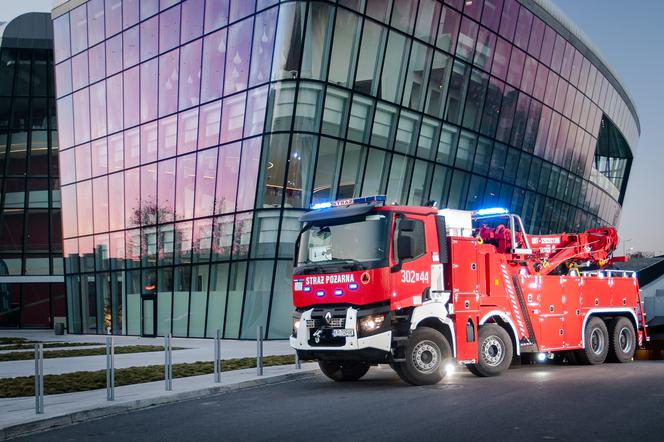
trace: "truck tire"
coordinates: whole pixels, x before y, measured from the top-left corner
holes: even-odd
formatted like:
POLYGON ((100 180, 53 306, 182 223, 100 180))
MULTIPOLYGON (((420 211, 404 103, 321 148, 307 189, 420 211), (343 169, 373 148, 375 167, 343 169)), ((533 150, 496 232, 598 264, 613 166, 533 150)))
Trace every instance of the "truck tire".
POLYGON ((494 324, 485 324, 479 328, 478 353, 478 363, 466 366, 476 376, 483 377, 498 376, 508 369, 512 361, 513 351, 512 341, 507 331, 498 325, 494 324))
POLYGON ((585 337, 585 348, 577 351, 576 356, 579 363, 585 365, 598 365, 603 363, 606 359, 609 349, 609 334, 605 323, 600 317, 592 317, 588 322, 584 331, 585 337))
POLYGON ((632 360, 636 346, 636 337, 634 327, 631 321, 625 317, 617 317, 609 324, 609 359, 613 362, 625 363, 632 360))
POLYGON ((445 374, 445 366, 452 358, 452 353, 450 345, 445 337, 435 329, 427 327, 420 327, 413 331, 408 340, 405 350, 405 362, 399 362, 394 364, 394 369, 402 380, 413 385, 430 385, 435 384, 442 380, 445 374))
POLYGON ((319 366, 322 372, 329 378, 335 381, 341 382, 358 380, 366 374, 371 366, 368 363, 359 361, 319 361, 319 366))

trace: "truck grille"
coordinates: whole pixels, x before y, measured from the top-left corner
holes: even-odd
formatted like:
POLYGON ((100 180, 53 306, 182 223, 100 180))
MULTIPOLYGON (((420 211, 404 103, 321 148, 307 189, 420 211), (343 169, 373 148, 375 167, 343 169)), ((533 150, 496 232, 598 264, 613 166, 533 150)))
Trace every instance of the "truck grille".
POLYGON ((311 319, 306 321, 306 326, 311 329, 323 327, 340 328, 344 328, 345 324, 345 318, 331 318, 329 325, 326 320, 322 319, 311 319))
POLYGON ((317 308, 312 312, 311 319, 306 321, 306 325, 309 330, 309 338, 308 342, 311 347, 342 347, 346 342, 346 337, 335 337, 331 334, 333 329, 344 328, 346 324, 346 308, 317 308), (330 313, 329 322, 325 317, 330 313), (316 335, 318 339, 316 343, 316 335))

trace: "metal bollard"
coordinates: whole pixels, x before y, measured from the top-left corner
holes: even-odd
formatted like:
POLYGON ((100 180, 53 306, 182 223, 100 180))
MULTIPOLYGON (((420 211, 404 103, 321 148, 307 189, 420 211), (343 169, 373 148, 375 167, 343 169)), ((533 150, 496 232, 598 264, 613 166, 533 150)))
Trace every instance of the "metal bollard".
POLYGON ((114 369, 114 341, 112 336, 106 337, 106 358, 107 366, 106 373, 107 395, 107 401, 114 401, 115 376, 114 369))
POLYGON ((43 368, 43 344, 39 343, 40 344, 35 344, 35 408, 36 414, 44 414, 44 391, 43 368))
POLYGON ((220 377, 221 371, 221 333, 219 329, 217 329, 215 338, 214 343, 214 383, 220 383, 221 381, 220 377))
POLYGON ((171 334, 169 333, 165 338, 165 345, 164 343, 165 351, 165 391, 172 391, 172 357, 171 334))
POLYGON ((257 330, 257 375, 262 377, 263 373, 263 327, 258 325, 257 330))
POLYGON ((297 369, 301 369, 301 363, 298 352, 297 353, 297 349, 295 352, 295 368, 297 369))

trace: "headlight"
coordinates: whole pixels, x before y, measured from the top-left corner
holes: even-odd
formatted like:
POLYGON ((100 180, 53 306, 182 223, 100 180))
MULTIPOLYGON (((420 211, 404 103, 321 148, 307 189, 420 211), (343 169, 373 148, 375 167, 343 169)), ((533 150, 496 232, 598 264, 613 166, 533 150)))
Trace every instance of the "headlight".
POLYGON ((293 336, 297 336, 297 332, 299 329, 300 323, 300 319, 301 315, 297 312, 293 314, 292 323, 292 328, 293 336))
POLYGON ((385 320, 386 314, 379 314, 366 316, 360 318, 359 323, 360 330, 364 333, 370 333, 375 331, 381 328, 385 320))

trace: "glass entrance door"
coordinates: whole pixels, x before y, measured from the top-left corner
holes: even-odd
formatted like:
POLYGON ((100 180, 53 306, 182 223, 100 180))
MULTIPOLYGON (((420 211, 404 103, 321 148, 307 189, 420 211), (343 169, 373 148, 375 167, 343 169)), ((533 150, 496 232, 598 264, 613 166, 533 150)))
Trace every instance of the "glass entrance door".
POLYGON ((142 304, 141 308, 142 316, 142 330, 141 332, 142 336, 151 337, 156 337, 156 327, 157 307, 156 296, 152 295, 142 296, 142 304))

